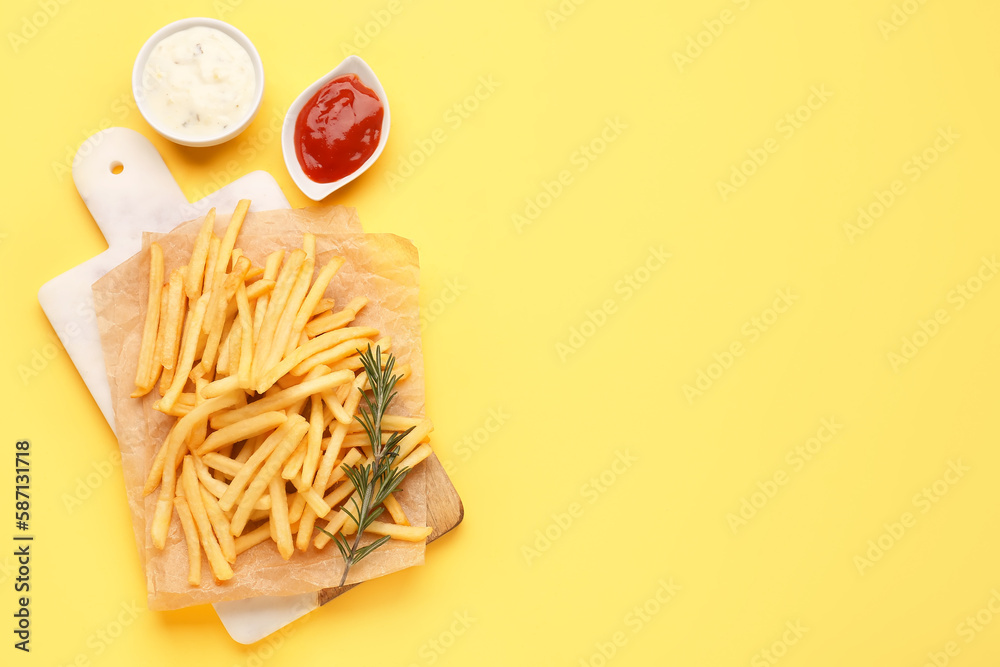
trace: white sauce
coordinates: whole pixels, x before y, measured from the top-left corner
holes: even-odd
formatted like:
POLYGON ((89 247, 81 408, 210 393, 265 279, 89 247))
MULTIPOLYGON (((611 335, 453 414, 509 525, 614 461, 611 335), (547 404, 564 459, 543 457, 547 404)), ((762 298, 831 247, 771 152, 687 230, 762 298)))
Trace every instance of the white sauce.
POLYGON ((199 26, 177 32, 163 39, 151 51, 143 72, 143 93, 148 113, 158 119, 164 129, 180 135, 198 138, 215 135, 243 121, 250 112, 256 89, 254 66, 247 51, 231 37, 214 28, 199 26))

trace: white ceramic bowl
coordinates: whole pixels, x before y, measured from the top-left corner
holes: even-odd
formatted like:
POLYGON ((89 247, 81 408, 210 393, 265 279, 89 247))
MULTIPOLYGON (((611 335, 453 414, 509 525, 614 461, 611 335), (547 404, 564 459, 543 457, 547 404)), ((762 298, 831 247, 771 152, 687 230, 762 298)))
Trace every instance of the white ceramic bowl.
POLYGON ((132 89, 139 111, 152 128, 161 135, 171 141, 185 146, 202 147, 220 144, 237 136, 250 125, 260 108, 264 89, 264 75, 262 61, 252 42, 240 31, 228 23, 214 19, 195 17, 176 21, 160 29, 149 38, 140 50, 135 62, 132 75, 132 89), (145 98, 142 77, 148 59, 155 46, 165 38, 180 31, 194 27, 206 27, 213 28, 229 36, 245 49, 249 55, 255 71, 255 92, 250 111, 238 125, 214 135, 188 136, 166 128, 149 110, 145 98))
POLYGON ((373 71, 364 60, 354 54, 344 60, 335 68, 319 79, 301 93, 290 106, 284 119, 281 136, 282 148, 286 166, 294 182, 305 195, 315 201, 321 200, 341 187, 354 180, 369 168, 381 154, 386 144, 390 128, 390 109, 384 89, 373 71), (355 171, 339 180, 327 183, 319 183, 309 178, 302 169, 296 154, 294 137, 296 121, 305 104, 325 85, 333 79, 348 74, 354 74, 379 97, 384 109, 380 140, 373 154, 355 171))

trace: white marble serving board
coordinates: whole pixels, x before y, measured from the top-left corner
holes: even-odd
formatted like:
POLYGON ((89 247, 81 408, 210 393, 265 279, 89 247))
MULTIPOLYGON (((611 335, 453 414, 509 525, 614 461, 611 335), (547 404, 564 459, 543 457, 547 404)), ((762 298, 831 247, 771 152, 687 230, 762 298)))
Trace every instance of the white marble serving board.
MULTIPOLYGON (((108 250, 46 283, 38 292, 39 302, 106 419, 114 431, 114 417, 91 289, 94 282, 140 250, 142 232, 168 232, 181 223, 201 216, 214 206, 220 213, 230 213, 240 199, 252 199, 251 210, 271 210, 291 207, 275 180, 267 172, 257 171, 246 175, 195 203, 188 202, 157 150, 144 136, 128 128, 114 127, 93 134, 77 152, 72 169, 73 179, 78 191, 109 245, 108 250)), ((260 598, 215 604, 215 608, 228 632, 236 641, 247 644, 261 639, 318 606, 317 594, 312 593, 297 596, 260 598)))

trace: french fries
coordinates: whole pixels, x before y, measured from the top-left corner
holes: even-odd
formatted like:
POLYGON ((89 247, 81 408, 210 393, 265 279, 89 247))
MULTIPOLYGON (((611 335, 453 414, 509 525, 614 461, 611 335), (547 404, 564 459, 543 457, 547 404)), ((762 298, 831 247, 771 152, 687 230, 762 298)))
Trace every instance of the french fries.
MULTIPOLYGON (((343 470, 372 462, 371 447, 356 416, 369 384, 359 357, 369 347, 387 352, 391 341, 375 328, 353 321, 368 302, 364 296, 345 294, 326 296, 332 281, 346 259, 336 256, 317 263, 315 238, 306 233, 302 248, 274 251, 258 266, 237 245, 250 201, 240 201, 221 239, 215 232, 215 209, 207 214, 185 263, 166 274, 164 251, 156 242, 150 245, 149 289, 133 397, 146 396, 159 381, 160 398, 152 407, 176 420, 151 459, 143 495, 158 491, 149 527, 153 545, 161 550, 179 547, 170 530, 175 512, 188 555, 188 580, 191 586, 202 586, 202 555, 217 582, 236 577, 240 554, 268 542, 284 560, 293 560, 295 549, 323 548, 331 539, 314 528, 321 518, 328 532, 350 534, 357 529, 344 510, 358 494, 343 470), (335 313, 335 303, 347 304, 335 313)), ((387 414, 382 419, 383 445, 391 433, 414 429, 400 440, 396 466, 412 467, 430 455, 431 423, 423 418, 387 414)), ((431 528, 411 525, 399 495, 388 494, 382 521, 373 521, 364 532, 410 542, 426 539, 431 528)), ((408 376, 408 366, 398 365, 400 382, 408 376)))

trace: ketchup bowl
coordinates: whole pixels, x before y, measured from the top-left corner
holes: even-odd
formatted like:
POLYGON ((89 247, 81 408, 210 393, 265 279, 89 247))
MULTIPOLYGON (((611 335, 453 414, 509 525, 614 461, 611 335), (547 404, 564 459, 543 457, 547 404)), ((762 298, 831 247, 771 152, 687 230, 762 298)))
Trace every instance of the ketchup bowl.
MULTIPOLYGON (((384 89, 373 71, 364 60, 354 54, 344 60, 336 67, 304 90, 289 107, 284 119, 281 136, 282 149, 286 167, 294 182, 305 195, 315 201, 320 201, 338 189, 354 180, 370 167, 381 154, 387 141, 390 127, 390 112, 384 89), (297 125, 304 109, 315 103, 315 98, 334 81, 353 74, 362 91, 351 91, 350 99, 370 100, 370 96, 366 98, 362 93, 373 93, 381 104, 381 122, 378 128, 378 139, 374 150, 360 165, 352 164, 348 173, 328 182, 322 182, 311 177, 307 170, 317 173, 315 159, 311 160, 308 167, 304 167, 298 151, 297 125)), ((377 115, 371 115, 368 120, 377 124, 377 115)), ((370 139, 374 132, 370 131, 363 135, 370 139)), ((303 122, 307 122, 309 118, 303 118, 303 122)))

